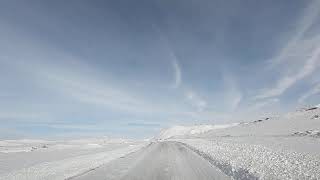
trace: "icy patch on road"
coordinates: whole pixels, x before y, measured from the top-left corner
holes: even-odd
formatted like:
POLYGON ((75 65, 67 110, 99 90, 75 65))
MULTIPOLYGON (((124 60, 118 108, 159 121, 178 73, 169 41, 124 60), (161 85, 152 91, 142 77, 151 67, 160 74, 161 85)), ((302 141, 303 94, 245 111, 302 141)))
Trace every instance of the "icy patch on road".
POLYGON ((270 149, 261 145, 244 144, 244 143, 239 144, 237 143, 223 142, 216 140, 186 139, 180 140, 179 141, 186 144, 199 151, 209 156, 213 160, 215 165, 222 165, 216 167, 226 169, 220 169, 225 172, 231 170, 230 174, 236 179, 246 179, 247 175, 251 177, 257 177, 260 179, 320 179, 320 155, 312 155, 289 151, 283 150, 278 150, 270 149), (245 176, 236 176, 240 173, 245 171, 245 176), (224 168, 229 166, 230 168, 224 168))
POLYGON ((7 174, 0 174, 0 180, 14 180, 18 179, 21 180, 25 180, 56 179, 66 179, 77 175, 87 171, 98 167, 113 160, 121 157, 138 150, 145 145, 141 144, 139 145, 127 146, 127 147, 105 152, 101 152, 99 153, 79 156, 65 159, 56 161, 43 163, 11 172, 7 174))

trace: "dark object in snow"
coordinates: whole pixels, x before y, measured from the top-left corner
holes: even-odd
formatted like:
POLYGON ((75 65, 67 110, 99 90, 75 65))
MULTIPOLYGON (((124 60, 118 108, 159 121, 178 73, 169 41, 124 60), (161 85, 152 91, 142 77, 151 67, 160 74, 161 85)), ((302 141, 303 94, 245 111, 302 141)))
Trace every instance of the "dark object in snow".
POLYGON ((315 115, 310 119, 318 119, 319 117, 319 115, 315 114, 317 115, 315 115))
POLYGON ((261 119, 253 121, 253 123, 261 122, 267 120, 271 119, 269 118, 263 118, 265 119, 261 119))
POLYGON ((257 120, 253 121, 255 123, 264 121, 260 119, 261 120, 257 120))
POLYGON ((309 111, 314 110, 319 108, 317 107, 312 107, 307 109, 304 111, 309 111))

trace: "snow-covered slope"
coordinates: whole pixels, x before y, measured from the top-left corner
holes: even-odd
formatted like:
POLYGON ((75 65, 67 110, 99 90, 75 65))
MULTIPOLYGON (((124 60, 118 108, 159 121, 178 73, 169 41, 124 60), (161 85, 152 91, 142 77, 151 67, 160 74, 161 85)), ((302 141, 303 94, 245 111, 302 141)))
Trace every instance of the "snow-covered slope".
POLYGON ((207 159, 222 171, 235 179, 320 179, 320 108, 316 106, 306 108, 277 117, 271 117, 244 123, 232 127, 221 129, 210 130, 204 133, 184 136, 170 140, 182 142, 186 144, 207 159))
POLYGON ((300 132, 302 133, 308 131, 312 131, 314 132, 320 130, 320 108, 313 107, 311 108, 306 108, 306 109, 293 112, 277 117, 272 117, 260 120, 257 120, 252 122, 242 123, 237 126, 225 129, 216 130, 214 131, 210 131, 206 133, 201 135, 201 137, 206 137, 206 138, 210 137, 221 136, 284 136, 293 135, 300 132))
POLYGON ((166 129, 162 130, 156 138, 156 139, 163 140, 171 138, 175 138, 183 136, 196 135, 202 134, 212 130, 221 129, 232 127, 238 125, 238 123, 233 123, 235 124, 214 125, 204 125, 186 126, 176 126, 166 129))
POLYGON ((162 140, 173 138, 181 138, 200 137, 207 138, 219 136, 277 136, 300 135, 306 135, 317 136, 320 129, 320 108, 317 106, 306 108, 277 117, 270 117, 249 122, 228 124, 220 125, 206 125, 184 126, 176 126, 166 129, 162 130, 155 139, 162 140))

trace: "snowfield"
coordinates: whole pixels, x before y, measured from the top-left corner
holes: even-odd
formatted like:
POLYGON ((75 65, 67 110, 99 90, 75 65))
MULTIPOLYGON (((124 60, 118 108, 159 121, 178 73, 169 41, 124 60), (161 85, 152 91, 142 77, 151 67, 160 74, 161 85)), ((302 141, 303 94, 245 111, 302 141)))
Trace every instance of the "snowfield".
POLYGON ((97 139, 87 139, 83 140, 77 140, 61 142, 50 141, 24 140, 12 140, 0 141, 1 146, 0 157, 0 179, 3 180, 26 180, 49 179, 66 179, 91 170, 111 161, 136 151, 145 146, 144 142, 127 141, 123 140, 97 139))

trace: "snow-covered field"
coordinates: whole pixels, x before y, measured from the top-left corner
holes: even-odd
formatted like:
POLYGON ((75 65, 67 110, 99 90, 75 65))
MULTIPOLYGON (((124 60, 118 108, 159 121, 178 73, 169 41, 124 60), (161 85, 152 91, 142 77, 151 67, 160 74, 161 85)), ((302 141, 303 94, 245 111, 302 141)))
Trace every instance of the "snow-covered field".
POLYGON ((308 108, 297 111, 278 117, 268 117, 250 122, 242 123, 236 126, 220 129, 211 130, 203 133, 198 133, 191 136, 188 132, 184 137, 178 132, 178 138, 172 138, 171 140, 182 142, 186 144, 191 148, 227 174, 236 179, 320 179, 320 109, 316 107, 314 108, 308 108))
POLYGON ((141 142, 135 141, 119 139, 86 139, 62 141, 30 140, 27 139, 23 140, 8 140, 0 141, 0 179, 6 180, 15 179, 23 180, 28 179, 28 180, 43 179, 66 179, 79 174, 89 171, 115 159, 119 158, 137 150, 144 146, 146 142, 140 141, 141 142))

